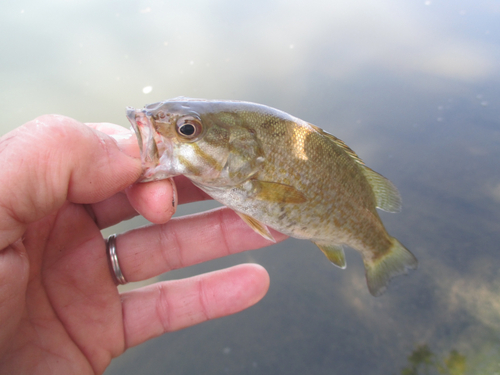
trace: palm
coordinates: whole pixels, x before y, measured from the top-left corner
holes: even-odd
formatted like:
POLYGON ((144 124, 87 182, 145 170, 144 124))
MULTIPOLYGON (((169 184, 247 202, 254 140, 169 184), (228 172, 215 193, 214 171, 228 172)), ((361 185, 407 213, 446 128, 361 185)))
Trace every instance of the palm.
POLYGON ((26 373, 50 373, 50 369, 65 364, 69 373, 102 372, 112 358, 122 353, 124 349, 124 336, 119 295, 111 277, 105 255, 105 245, 98 227, 83 206, 67 203, 57 213, 30 226, 25 235, 25 246, 30 262, 26 304, 22 323, 14 342, 18 348, 16 352, 22 358, 38 359, 29 364, 24 360, 16 366, 18 370, 22 367, 28 366, 26 373), (29 367, 37 365, 36 369, 29 367), (43 358, 42 363, 37 360, 43 358))

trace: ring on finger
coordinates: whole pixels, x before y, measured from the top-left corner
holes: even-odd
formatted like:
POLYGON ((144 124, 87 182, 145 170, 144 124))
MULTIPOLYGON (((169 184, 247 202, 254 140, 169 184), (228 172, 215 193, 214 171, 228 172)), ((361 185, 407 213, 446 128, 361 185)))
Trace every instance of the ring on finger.
POLYGON ((111 234, 108 238, 106 242, 106 249, 107 255, 111 270, 111 273, 116 283, 122 285, 128 283, 124 276, 121 270, 118 259, 116 251, 116 234, 111 234))

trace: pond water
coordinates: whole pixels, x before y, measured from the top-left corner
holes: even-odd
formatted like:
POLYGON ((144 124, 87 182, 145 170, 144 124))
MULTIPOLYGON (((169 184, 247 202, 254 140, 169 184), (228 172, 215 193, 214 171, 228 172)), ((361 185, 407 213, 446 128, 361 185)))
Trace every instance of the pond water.
MULTIPOLYGON (((176 1, 20 1, 4 3, 0 15, 2 134, 43 113, 61 113, 86 122, 112 122, 128 127, 124 107, 136 107, 178 96, 252 101, 276 107, 323 128, 346 142, 371 167, 394 182, 403 197, 403 212, 396 214, 380 213, 388 230, 419 258, 419 270, 393 280, 386 294, 374 299, 366 289, 362 259, 356 251, 347 251, 347 270, 335 269, 311 242, 291 239, 264 249, 244 253, 161 275, 160 280, 180 278, 244 262, 258 262, 270 272, 272 286, 263 301, 244 312, 160 337, 130 350, 113 362, 105 374, 378 374, 385 375, 450 374, 500 375, 500 3, 490 0, 464 1, 371 1, 367 0, 279 1, 190 0, 176 1)), ((210 202, 179 207, 179 215, 214 207, 210 202)), ((104 233, 119 232, 146 223, 139 217, 104 233)))

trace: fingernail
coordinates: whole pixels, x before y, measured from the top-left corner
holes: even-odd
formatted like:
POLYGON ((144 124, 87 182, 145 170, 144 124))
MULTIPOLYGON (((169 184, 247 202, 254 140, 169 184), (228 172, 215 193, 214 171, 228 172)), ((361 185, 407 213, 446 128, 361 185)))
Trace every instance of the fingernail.
POLYGON ((126 133, 114 134, 110 135, 116 142, 120 150, 126 154, 132 157, 136 158, 140 158, 140 150, 138 144, 137 138, 136 138, 134 133, 130 132, 131 133, 126 133))
POLYGON ((176 212, 178 199, 176 185, 173 179, 174 178, 170 178, 168 179, 172 186, 172 201, 173 213, 175 213, 176 212))
POLYGON ((113 138, 118 141, 117 142, 130 140, 134 134, 135 133, 130 132, 128 133, 122 133, 116 134, 112 134, 109 136, 113 138))

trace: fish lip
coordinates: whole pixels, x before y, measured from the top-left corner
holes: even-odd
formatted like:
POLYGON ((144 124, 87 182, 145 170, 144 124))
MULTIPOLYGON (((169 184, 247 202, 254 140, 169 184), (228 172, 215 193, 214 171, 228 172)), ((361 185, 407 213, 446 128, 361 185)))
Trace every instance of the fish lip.
POLYGON ((143 173, 138 181, 141 182, 156 180, 155 175, 155 170, 159 163, 159 159, 158 148, 154 137, 155 131, 147 114, 144 109, 136 109, 132 107, 126 107, 126 115, 137 137, 139 145, 142 165, 144 169, 143 173))
POLYGON ((126 111, 126 115, 131 124, 133 129, 136 134, 140 149, 142 166, 144 170, 138 182, 146 182, 166 179, 178 175, 175 171, 172 155, 172 146, 170 142, 166 142, 164 138, 156 131, 151 119, 155 112, 145 109, 136 109, 132 107, 127 107, 126 111))
POLYGON ((129 121, 137 137, 141 154, 141 161, 145 167, 151 167, 158 159, 157 145, 154 139, 154 129, 146 113, 143 109, 136 109, 132 107, 127 107, 126 114, 129 121))
POLYGON ((132 107, 126 107, 126 115, 135 133, 138 140, 140 150, 141 154, 141 158, 142 158, 143 148, 143 141, 142 134, 137 123, 136 118, 136 113, 140 111, 132 107))

